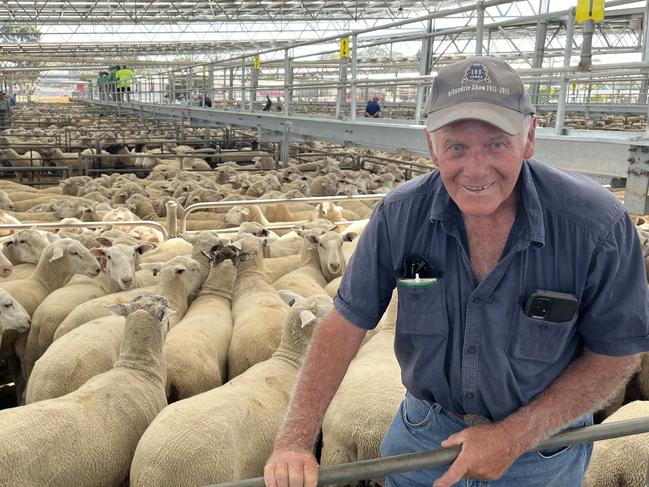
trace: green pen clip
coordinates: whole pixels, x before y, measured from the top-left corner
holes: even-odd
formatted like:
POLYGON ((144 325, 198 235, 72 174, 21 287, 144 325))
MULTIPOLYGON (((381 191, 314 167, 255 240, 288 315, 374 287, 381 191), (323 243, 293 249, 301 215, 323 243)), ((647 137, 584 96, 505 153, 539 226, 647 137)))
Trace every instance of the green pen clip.
POLYGON ((420 288, 425 288, 432 287, 436 286, 438 282, 438 278, 421 278, 416 273, 414 278, 402 278, 398 279, 399 283, 407 287, 420 288))

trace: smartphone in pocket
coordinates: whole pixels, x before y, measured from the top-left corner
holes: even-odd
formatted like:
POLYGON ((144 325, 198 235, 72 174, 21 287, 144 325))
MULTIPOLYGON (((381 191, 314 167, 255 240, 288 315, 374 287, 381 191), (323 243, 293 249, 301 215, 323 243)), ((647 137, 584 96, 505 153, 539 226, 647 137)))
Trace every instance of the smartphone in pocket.
POLYGON ((578 307, 578 300, 576 296, 572 294, 536 289, 528 298, 525 303, 524 310, 525 315, 532 318, 553 322, 563 322, 570 321, 576 314, 578 307))

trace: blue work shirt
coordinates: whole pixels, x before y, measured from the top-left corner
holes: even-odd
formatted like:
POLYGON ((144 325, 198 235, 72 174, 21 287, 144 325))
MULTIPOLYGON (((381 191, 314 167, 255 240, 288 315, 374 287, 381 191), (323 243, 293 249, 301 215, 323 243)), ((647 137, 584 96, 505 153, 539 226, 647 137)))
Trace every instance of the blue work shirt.
POLYGON ((517 186, 520 195, 517 215, 499 263, 480 284, 474 277, 461 213, 444 188, 438 172, 423 175, 396 188, 377 206, 349 263, 334 303, 338 311, 352 324, 368 330, 376 326, 389 302, 396 284, 399 301, 394 351, 401 367, 403 384, 414 397, 435 401, 448 410, 500 420, 526 404, 548 387, 581 352, 584 346, 595 353, 618 356, 635 354, 649 349, 649 303, 644 262, 637 232, 621 204, 604 188, 582 176, 563 172, 532 159, 524 161, 517 186), (523 311, 523 303, 536 289, 574 294, 579 300, 578 312, 572 320, 558 323, 528 317, 523 311), (406 255, 421 255, 441 278, 431 287, 409 287, 398 282, 406 255))
POLYGON ((367 105, 365 110, 368 114, 372 116, 381 111, 380 105, 376 102, 370 101, 367 105))

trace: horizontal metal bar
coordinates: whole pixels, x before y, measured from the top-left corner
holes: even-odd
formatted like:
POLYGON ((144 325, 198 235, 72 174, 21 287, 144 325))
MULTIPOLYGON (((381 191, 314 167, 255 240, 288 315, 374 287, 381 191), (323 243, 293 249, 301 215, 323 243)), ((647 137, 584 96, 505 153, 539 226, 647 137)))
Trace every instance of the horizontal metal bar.
MULTIPOLYGON (((387 474, 391 474, 440 467, 452 463, 460 453, 460 447, 455 447, 400 455, 319 468, 318 485, 332 485, 383 477, 387 474)), ((530 452, 587 442, 604 440, 649 432, 649 417, 596 425, 573 429, 556 434, 529 451, 530 452)), ((206 487, 264 487, 264 478, 255 478, 254 479, 230 481, 206 487)))
POLYGON ((375 200, 381 200, 386 194, 380 194, 353 195, 349 196, 333 196, 294 198, 263 199, 257 200, 223 201, 213 202, 203 202, 191 204, 185 208, 181 221, 181 234, 186 232, 186 224, 189 214, 199 210, 221 208, 228 208, 240 206, 256 205, 260 206, 273 204, 286 203, 308 203, 337 202, 375 200))
POLYGON ((147 220, 143 221, 116 221, 112 222, 108 221, 92 222, 70 223, 43 222, 35 223, 11 224, 0 224, 0 230, 19 230, 33 228, 52 228, 56 229, 79 228, 94 228, 101 227, 124 226, 128 225, 133 226, 149 226, 158 230, 162 233, 165 240, 169 239, 167 229, 158 222, 150 221, 147 220))

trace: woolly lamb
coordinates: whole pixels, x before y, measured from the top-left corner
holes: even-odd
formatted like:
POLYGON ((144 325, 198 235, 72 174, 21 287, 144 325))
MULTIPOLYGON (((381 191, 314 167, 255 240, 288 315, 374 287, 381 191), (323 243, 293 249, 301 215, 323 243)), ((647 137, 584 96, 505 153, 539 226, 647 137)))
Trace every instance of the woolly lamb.
MULTIPOLYGON (((55 340, 35 365, 29 380, 26 398, 28 403, 61 396, 77 389, 87 380, 109 369, 116 358, 123 331, 123 320, 114 316, 103 316, 70 330, 61 335, 55 334, 55 340)), ((172 326, 181 320, 187 308, 187 296, 202 286, 203 278, 199 263, 189 257, 178 257, 163 266, 159 272, 159 280, 155 290, 139 289, 139 296, 157 294, 165 297, 176 313, 170 322, 172 326)), ((133 292, 128 300, 117 301, 111 304, 123 304, 138 295, 133 292)))
POLYGON ((295 302, 285 319, 279 348, 269 359, 256 365, 228 384, 169 406, 158 416, 144 434, 136 450, 131 467, 130 479, 132 487, 165 486, 200 486, 263 475, 264 464, 272 449, 272 442, 284 418, 303 355, 306 351, 315 327, 332 307, 331 299, 325 296, 317 296, 295 302))
POLYGON ((281 334, 280 330, 289 308, 279 296, 276 289, 269 283, 263 271, 263 261, 261 243, 255 238, 247 238, 232 244, 239 252, 237 260, 237 272, 232 295, 232 312, 234 323, 233 335, 228 355, 228 372, 229 378, 235 377, 253 365, 270 357, 278 346, 281 334))
POLYGON ((401 382, 400 368, 396 359, 393 348, 398 303, 396 291, 373 336, 363 344, 350 366, 324 417, 322 428, 323 434, 322 465, 331 465, 372 459, 380 457, 380 443, 404 396, 405 390, 401 382))
POLYGON ((182 320, 172 328, 165 342, 164 352, 167 362, 167 389, 170 402, 191 397, 219 386, 227 380, 227 359, 233 327, 231 304, 232 289, 236 272, 234 265, 229 259, 236 261, 237 253, 230 248, 215 245, 209 253, 212 265, 209 275, 202 287, 197 299, 193 301, 182 320))
MULTIPOLYGON (((616 486, 641 487, 645 485, 649 455, 649 433, 628 436, 601 441, 595 443, 589 466, 584 478, 583 487, 611 487, 616 486)), ((649 401, 636 401, 623 406, 602 422, 605 423, 649 417, 649 401)))
POLYGON ((100 485, 121 485, 128 475, 131 460, 140 437, 154 418, 166 406, 165 387, 165 368, 162 348, 170 309, 164 299, 155 295, 138 300, 128 307, 119 307, 119 311, 127 314, 124 336, 118 360, 112 369, 92 379, 76 391, 63 397, 32 405, 0 411, 0 422, 3 426, 3 440, 0 444, 0 457, 3 468, 0 485, 4 486, 69 485, 93 487, 100 485))
POLYGON ((0 251, 0 278, 6 278, 10 276, 13 271, 13 265, 9 259, 2 253, 0 251))

